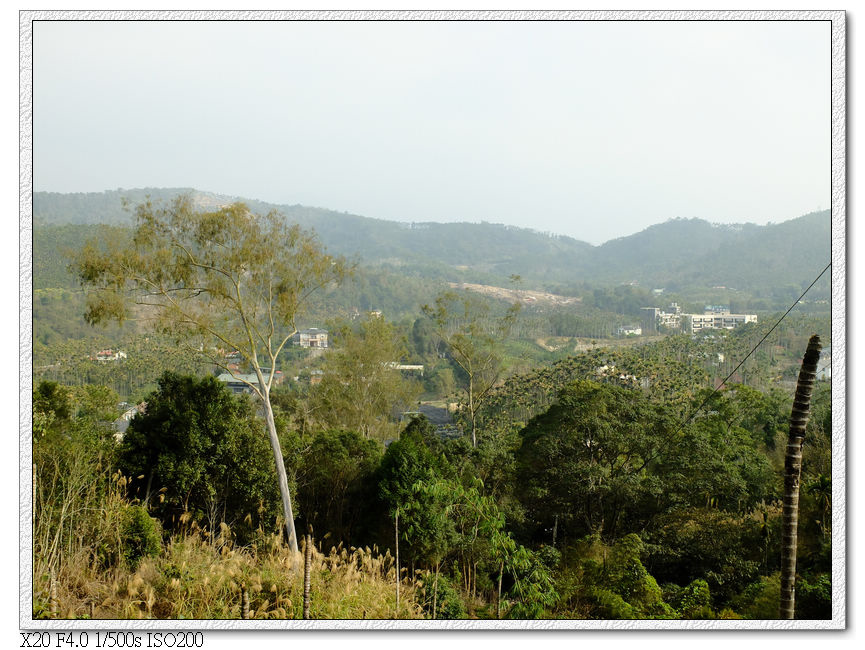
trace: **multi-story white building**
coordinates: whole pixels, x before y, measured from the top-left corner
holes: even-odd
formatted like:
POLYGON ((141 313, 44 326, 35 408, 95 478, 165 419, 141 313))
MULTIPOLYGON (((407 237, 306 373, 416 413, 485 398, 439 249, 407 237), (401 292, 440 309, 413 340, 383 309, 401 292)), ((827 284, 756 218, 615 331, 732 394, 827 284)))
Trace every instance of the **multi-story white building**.
POLYGON ((294 344, 302 347, 313 348, 328 348, 328 331, 320 328, 310 328, 299 330, 293 337, 294 344))
POLYGON ((727 308, 721 313, 706 312, 702 315, 692 314, 687 314, 683 315, 683 328, 685 332, 693 334, 705 329, 733 329, 744 324, 752 322, 757 323, 757 316, 753 314, 731 314, 727 308))
POLYGON ((676 303, 672 303, 665 311, 655 308, 642 308, 643 314, 643 331, 657 331, 658 327, 662 326, 672 329, 680 329, 687 333, 693 334, 706 329, 733 329, 746 323, 757 322, 757 316, 753 314, 731 314, 729 308, 724 306, 711 305, 705 306, 703 314, 684 314, 676 303))

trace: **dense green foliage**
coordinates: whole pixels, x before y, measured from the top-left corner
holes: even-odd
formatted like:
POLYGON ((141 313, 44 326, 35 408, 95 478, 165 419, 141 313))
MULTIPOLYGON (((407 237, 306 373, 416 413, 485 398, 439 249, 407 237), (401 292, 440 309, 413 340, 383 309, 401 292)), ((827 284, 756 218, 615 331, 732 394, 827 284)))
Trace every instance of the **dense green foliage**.
POLYGON ((517 454, 518 463, 517 482, 526 511, 538 529, 551 529, 557 520, 561 539, 578 538, 591 533, 602 534, 614 539, 623 527, 634 528, 634 523, 648 514, 640 501, 657 499, 663 491, 662 479, 652 470, 660 455, 670 449, 676 435, 675 425, 636 390, 586 381, 579 381, 567 386, 547 412, 534 418, 521 433, 522 445, 517 454))
POLYGON ((162 540, 160 526, 157 520, 151 517, 143 506, 133 505, 127 508, 121 524, 121 543, 124 550, 124 558, 129 568, 136 569, 144 557, 155 557, 160 553, 162 540))
MULTIPOLYGON (((415 417, 382 454, 380 444, 354 432, 309 428, 301 435, 285 433, 283 451, 299 494, 300 518, 331 543, 392 545, 398 524, 401 561, 418 577, 423 607, 437 617, 476 615, 527 618, 562 616, 581 618, 698 618, 775 616, 780 516, 780 463, 774 440, 784 434, 789 397, 737 385, 706 397, 704 389, 694 389, 688 407, 704 406, 692 421, 683 426, 677 405, 618 378, 610 382, 581 379, 565 384, 549 406, 518 431, 486 428, 476 449, 465 438, 443 439, 423 416, 415 417)), ((268 457, 263 435, 248 399, 231 395, 215 380, 166 375, 115 451, 103 446, 132 479, 125 489, 170 531, 193 521, 212 531, 224 520, 240 541, 258 526, 273 526, 275 494, 267 508, 266 492, 274 487, 259 459, 268 457)), ((830 611, 829 541, 828 391, 818 388, 803 471, 802 511, 805 524, 800 532, 801 617, 827 617, 830 611)), ((75 390, 44 382, 33 393, 40 424, 38 438, 60 445, 71 421, 93 422, 112 400, 95 388, 75 390)), ((100 555, 109 563, 120 557, 132 565, 158 548, 141 512, 118 509, 119 540, 100 555)), ((591 367, 594 358, 573 360, 591 367)))
POLYGON ((324 430, 318 433, 304 445, 297 475, 299 509, 303 519, 317 531, 322 531, 347 544, 360 544, 364 536, 370 533, 363 528, 370 526, 371 510, 375 507, 376 496, 373 475, 378 469, 382 453, 381 445, 377 441, 368 439, 353 431, 324 430))
POLYGON ((33 441, 34 485, 34 575, 39 582, 77 562, 105 569, 122 566, 134 570, 142 558, 157 555, 162 549, 161 526, 144 508, 123 498, 128 479, 116 471, 118 457, 114 431, 103 419, 113 411, 118 396, 104 387, 90 385, 70 388, 51 382, 40 382, 34 389, 34 437, 33 441))
POLYGON ((166 373, 159 379, 159 389, 148 396, 144 413, 133 418, 118 450, 118 468, 131 479, 131 493, 139 497, 170 528, 193 522, 214 532, 223 520, 241 535, 248 534, 260 525, 271 528, 276 517, 278 498, 273 465, 263 426, 256 420, 252 402, 235 398, 221 383, 210 377, 199 380, 192 377, 166 373))

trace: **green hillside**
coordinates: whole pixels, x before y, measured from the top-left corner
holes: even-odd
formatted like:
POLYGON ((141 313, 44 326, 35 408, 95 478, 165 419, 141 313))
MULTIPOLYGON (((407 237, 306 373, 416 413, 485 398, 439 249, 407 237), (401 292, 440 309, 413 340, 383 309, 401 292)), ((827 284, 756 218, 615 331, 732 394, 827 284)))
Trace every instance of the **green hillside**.
MULTIPOLYGON (((831 249, 831 223, 829 211, 816 212, 774 225, 717 225, 698 219, 672 219, 629 236, 595 246, 567 237, 491 223, 400 223, 298 205, 275 205, 253 200, 245 200, 253 211, 279 210, 291 221, 314 230, 329 251, 356 259, 365 267, 392 272, 404 277, 426 278, 437 282, 458 281, 507 286, 511 274, 520 275, 526 287, 550 290, 569 295, 582 295, 588 286, 631 284, 647 289, 665 288, 668 293, 695 290, 699 296, 717 286, 780 302, 796 297, 829 262, 831 249)), ((57 252, 61 245, 74 246, 98 231, 93 224, 130 225, 132 214, 122 206, 125 198, 132 206, 148 197, 161 202, 183 193, 191 193, 202 207, 214 207, 241 199, 186 189, 143 189, 84 194, 35 193, 34 215, 36 287, 66 286, 57 252)), ((828 277, 815 288, 812 298, 829 298, 828 277)))
POLYGON ((280 211, 291 221, 314 230, 330 252, 356 258, 368 265, 423 268, 423 275, 447 275, 449 280, 463 279, 483 282, 517 273, 540 281, 546 279, 566 280, 573 262, 592 252, 591 245, 567 237, 551 236, 530 230, 486 223, 401 223, 297 205, 275 205, 257 201, 204 193, 185 188, 171 189, 146 188, 139 190, 122 190, 85 194, 36 193, 34 197, 34 228, 66 224, 96 224, 129 225, 133 215, 122 206, 125 198, 133 206, 149 197, 155 201, 166 201, 182 193, 191 193, 201 206, 214 206, 242 199, 255 212, 280 211), (455 277, 455 271, 470 274, 465 278, 455 277))

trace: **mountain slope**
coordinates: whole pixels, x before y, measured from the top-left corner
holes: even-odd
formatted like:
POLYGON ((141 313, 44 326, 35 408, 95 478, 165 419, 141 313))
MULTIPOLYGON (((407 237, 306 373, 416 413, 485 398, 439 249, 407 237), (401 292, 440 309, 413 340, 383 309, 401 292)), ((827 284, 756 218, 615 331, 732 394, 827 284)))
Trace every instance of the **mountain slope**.
POLYGON ((591 258, 599 267, 585 275, 596 281, 615 282, 639 281, 640 285, 676 289, 686 286, 723 286, 750 290, 794 284, 807 286, 829 261, 831 254, 831 223, 829 210, 813 213, 777 224, 714 225, 699 219, 677 219, 653 226, 631 236, 607 242, 593 251, 591 258))
POLYGON ((495 224, 451 223, 401 223, 297 205, 276 205, 257 201, 200 192, 186 188, 165 189, 147 188, 136 190, 120 190, 86 194, 34 193, 34 227, 65 224, 104 224, 127 225, 132 224, 132 213, 123 209, 123 198, 133 206, 148 197, 155 201, 168 201, 182 193, 189 193, 198 204, 209 209, 241 199, 255 212, 280 211, 291 221, 315 230, 329 252, 359 258, 367 265, 386 264, 398 267, 408 265, 438 267, 439 273, 450 267, 470 267, 472 274, 467 278, 479 281, 506 278, 513 273, 530 276, 539 281, 548 275, 553 279, 566 280, 574 259, 590 253, 592 245, 567 237, 554 237, 531 230, 495 224))
MULTIPOLYGON (((699 219, 674 219, 596 246, 564 236, 552 236, 527 229, 487 223, 400 223, 298 205, 275 205, 253 200, 244 200, 253 211, 264 212, 275 209, 303 227, 314 229, 329 252, 360 259, 367 267, 382 267, 406 274, 443 280, 506 285, 511 274, 521 275, 527 287, 544 288, 596 284, 636 283, 647 288, 677 289, 722 286, 759 293, 785 287, 792 293, 796 287, 804 288, 829 261, 831 246, 829 211, 813 213, 775 225, 714 225, 699 219)), ((169 189, 148 188, 85 194, 34 193, 34 224, 37 248, 40 241, 38 232, 62 224, 131 224, 131 213, 122 209, 124 197, 134 206, 149 196, 156 201, 166 201, 182 193, 190 193, 201 206, 209 209, 241 199, 182 188, 169 189)))

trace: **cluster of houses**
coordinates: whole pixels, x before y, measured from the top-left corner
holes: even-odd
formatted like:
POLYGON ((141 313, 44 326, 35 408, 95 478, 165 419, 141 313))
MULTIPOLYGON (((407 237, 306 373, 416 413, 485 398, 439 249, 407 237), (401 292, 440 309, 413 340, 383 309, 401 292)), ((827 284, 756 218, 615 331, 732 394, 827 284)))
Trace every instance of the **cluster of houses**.
MULTIPOLYGON (((235 350, 224 354, 224 367, 226 371, 218 375, 217 379, 225 384, 233 393, 252 393, 259 384, 257 376, 253 373, 242 373, 243 361, 241 353, 235 350)), ((329 347, 328 330, 320 328, 308 328, 297 331, 292 338, 292 343, 296 346, 321 353, 329 347)), ((424 365, 404 364, 396 362, 391 362, 386 365, 393 369, 401 371, 416 372, 423 376, 424 365)), ((306 373, 302 373, 311 386, 321 383, 324 374, 322 370, 314 368, 309 370, 308 377, 306 373)), ((285 378, 282 371, 277 370, 274 375, 274 385, 282 384, 285 378)), ((368 313, 374 317, 381 317, 381 311, 375 310, 368 313)), ((270 368, 261 368, 266 378, 270 372, 270 368)), ((296 382, 301 380, 301 375, 291 378, 296 382)))
MULTIPOLYGON (((234 393, 253 393, 253 387, 259 386, 258 377, 253 373, 241 373, 244 364, 243 356, 237 349, 223 354, 225 372, 218 375, 217 379, 225 384, 234 393)), ((328 331, 321 328, 308 328, 297 331, 292 338, 292 343, 296 346, 313 350, 322 350, 328 348, 328 331)), ((321 381, 322 370, 313 370, 310 374, 310 383, 315 384, 321 381)), ((273 385, 279 385, 283 383, 285 377, 282 371, 275 370, 273 385)), ((270 368, 262 368, 262 372, 266 378, 270 373, 270 368)), ((300 377, 294 377, 295 382, 300 377)))

